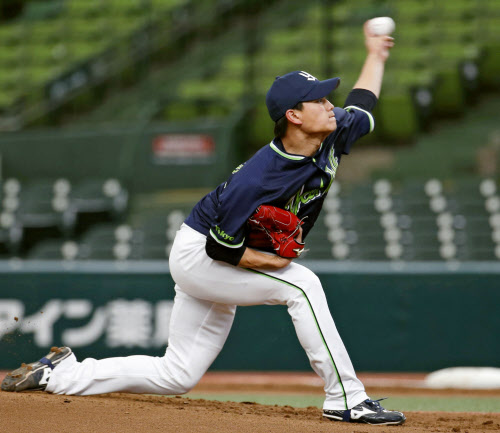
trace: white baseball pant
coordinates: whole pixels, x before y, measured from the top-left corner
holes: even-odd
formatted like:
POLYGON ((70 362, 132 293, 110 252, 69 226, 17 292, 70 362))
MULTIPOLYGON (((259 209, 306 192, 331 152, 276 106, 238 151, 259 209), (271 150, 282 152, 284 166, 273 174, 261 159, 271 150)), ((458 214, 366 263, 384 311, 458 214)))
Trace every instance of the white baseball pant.
POLYGON ((351 408, 368 398, 361 382, 357 379, 352 364, 329 311, 325 295, 318 277, 311 271, 303 266, 293 262, 285 268, 273 271, 243 269, 210 259, 205 252, 206 237, 184 224, 176 235, 169 262, 171 274, 176 284, 176 294, 170 324, 168 346, 164 357, 135 356, 97 360, 90 358, 78 363, 74 354, 63 361, 54 369, 46 390, 55 394, 88 395, 115 392, 145 393, 167 395, 174 395, 186 393, 195 386, 222 349, 232 325, 237 305, 244 306, 264 304, 269 305, 287 305, 300 343, 306 352, 314 371, 324 380, 326 396, 323 409, 340 410, 351 408))

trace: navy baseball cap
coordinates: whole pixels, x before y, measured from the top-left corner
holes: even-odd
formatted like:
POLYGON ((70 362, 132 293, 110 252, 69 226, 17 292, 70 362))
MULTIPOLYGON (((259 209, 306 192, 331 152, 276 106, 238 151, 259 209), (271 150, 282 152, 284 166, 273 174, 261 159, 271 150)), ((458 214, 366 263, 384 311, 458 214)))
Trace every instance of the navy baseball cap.
POLYGON ((320 81, 309 73, 302 71, 294 71, 277 77, 268 91, 266 97, 266 104, 271 118, 275 122, 285 115, 287 110, 291 109, 300 102, 310 101, 322 98, 328 95, 329 93, 337 88, 340 82, 340 78, 333 78, 322 81, 320 81))

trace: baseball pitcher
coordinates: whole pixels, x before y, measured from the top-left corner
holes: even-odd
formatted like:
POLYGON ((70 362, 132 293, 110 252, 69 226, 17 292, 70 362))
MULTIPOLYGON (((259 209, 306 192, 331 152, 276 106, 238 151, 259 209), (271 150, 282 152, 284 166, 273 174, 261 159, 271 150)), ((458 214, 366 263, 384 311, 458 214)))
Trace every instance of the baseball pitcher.
POLYGON ((97 360, 88 358, 79 363, 69 347, 55 348, 42 359, 11 372, 2 383, 2 391, 41 389, 51 393, 71 395, 87 395, 117 392, 145 393, 171 395, 186 393, 195 386, 222 349, 231 328, 237 307, 263 304, 287 306, 299 340, 314 370, 324 381, 325 398, 322 416, 334 420, 384 425, 404 423, 405 417, 401 412, 385 410, 378 401, 370 400, 358 378, 332 318, 320 280, 312 271, 294 261, 303 250, 308 233, 313 228, 343 155, 349 153, 354 142, 374 129, 373 109, 380 93, 385 63, 394 40, 387 35, 374 35, 365 23, 364 31, 367 56, 358 80, 341 108, 336 107, 326 98, 340 83, 339 77, 321 81, 305 71, 295 71, 276 78, 266 95, 266 106, 275 124, 274 139, 246 162, 235 169, 226 181, 199 201, 177 233, 169 260, 176 293, 171 319, 168 346, 164 357, 135 356, 97 360))

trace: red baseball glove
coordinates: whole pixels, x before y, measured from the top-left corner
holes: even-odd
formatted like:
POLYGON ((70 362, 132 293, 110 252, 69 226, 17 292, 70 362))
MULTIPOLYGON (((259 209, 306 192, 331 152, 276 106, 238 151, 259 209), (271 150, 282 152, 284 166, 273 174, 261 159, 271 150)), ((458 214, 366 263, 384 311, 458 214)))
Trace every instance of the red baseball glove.
POLYGON ((304 243, 297 240, 300 230, 300 226, 304 223, 296 215, 288 211, 272 206, 266 205, 262 205, 257 208, 255 213, 249 218, 248 223, 250 229, 247 238, 247 244, 249 247, 262 248, 267 248, 271 247, 279 256, 287 258, 294 258, 299 257, 304 250, 304 243))

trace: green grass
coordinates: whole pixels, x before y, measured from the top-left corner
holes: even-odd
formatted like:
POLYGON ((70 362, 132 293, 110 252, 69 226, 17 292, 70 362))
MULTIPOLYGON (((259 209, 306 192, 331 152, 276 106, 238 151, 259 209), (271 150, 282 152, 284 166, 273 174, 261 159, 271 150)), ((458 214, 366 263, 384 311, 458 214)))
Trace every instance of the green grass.
MULTIPOLYGON (((438 411, 461 412, 500 412, 500 397, 435 397, 413 396, 394 396, 382 402, 383 406, 389 409, 395 409, 405 411, 438 411)), ((194 399, 202 399, 222 401, 245 402, 254 402, 267 405, 272 405, 302 407, 315 406, 321 409, 324 399, 322 396, 310 395, 275 395, 241 394, 232 393, 222 394, 212 394, 190 393, 185 396, 194 399)))

